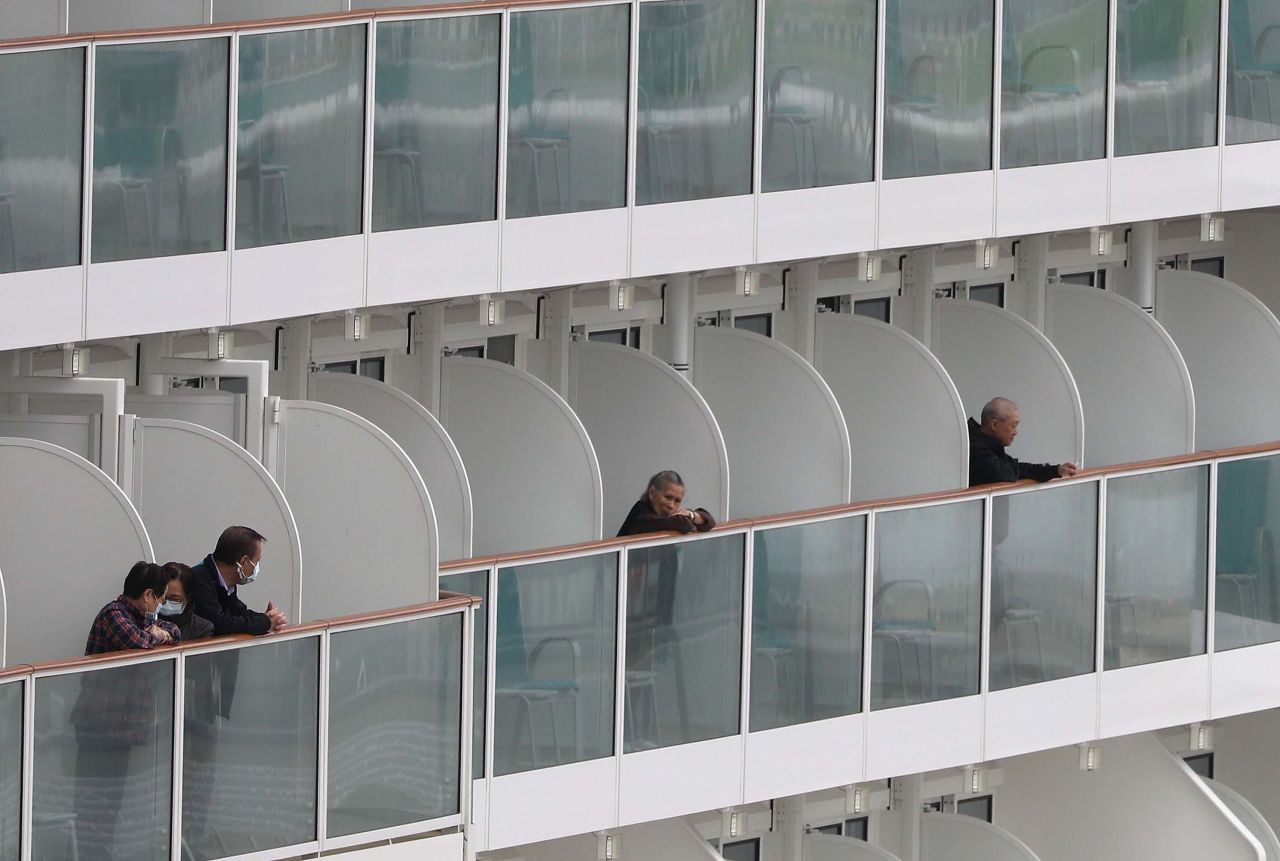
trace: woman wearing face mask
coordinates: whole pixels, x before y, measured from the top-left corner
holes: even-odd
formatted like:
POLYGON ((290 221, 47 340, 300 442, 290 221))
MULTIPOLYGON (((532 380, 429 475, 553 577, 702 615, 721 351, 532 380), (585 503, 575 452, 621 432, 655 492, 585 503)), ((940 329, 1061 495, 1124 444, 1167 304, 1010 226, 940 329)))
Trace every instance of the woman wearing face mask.
POLYGON ((213 635, 213 623, 193 613, 189 596, 193 575, 189 566, 176 562, 168 562, 163 567, 169 580, 158 613, 159 618, 176 626, 181 633, 183 642, 207 638, 213 635))

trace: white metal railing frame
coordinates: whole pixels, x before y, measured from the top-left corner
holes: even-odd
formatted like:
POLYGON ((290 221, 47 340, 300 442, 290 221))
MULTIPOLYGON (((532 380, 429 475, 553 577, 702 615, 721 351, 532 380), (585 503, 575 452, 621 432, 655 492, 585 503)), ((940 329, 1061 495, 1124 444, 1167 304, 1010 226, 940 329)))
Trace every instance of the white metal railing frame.
MULTIPOLYGON (((223 254, 235 251, 236 176, 240 39, 246 35, 348 26, 366 26, 365 84, 359 232, 364 238, 364 256, 367 269, 369 238, 372 234, 374 128, 377 30, 380 23, 496 14, 501 19, 499 88, 494 94, 498 123, 495 219, 501 226, 506 220, 507 176, 507 121, 509 109, 509 38, 511 14, 523 11, 614 5, 631 5, 630 45, 625 169, 625 207, 630 221, 636 208, 639 17, 640 4, 651 0, 510 0, 492 3, 465 1, 439 9, 408 6, 223 24, 169 27, 0 41, 0 54, 82 47, 86 52, 85 63, 80 263, 87 287, 91 240, 95 59, 98 46, 211 38, 229 38, 226 216, 223 254)), ((757 42, 754 47, 751 196, 760 198, 763 151, 764 38, 765 0, 754 0, 757 42)), ((886 69, 886 0, 879 0, 877 7, 877 41, 874 68, 876 126, 872 138, 873 182, 878 206, 883 182, 886 69)), ((1002 116, 1001 91, 1003 0, 993 0, 993 67, 988 156, 994 185, 999 183, 1002 116)), ((1115 162, 1116 66, 1117 3, 1110 3, 1108 11, 1106 101, 1106 150, 1100 161, 1115 162)), ((1222 3, 1219 32, 1218 99, 1215 118, 1216 142, 1220 166, 1226 154, 1226 64, 1230 36, 1228 3, 1222 3)))
POLYGON ((243 861, 271 861, 310 853, 358 846, 445 829, 465 830, 464 811, 468 809, 471 789, 471 757, 464 752, 471 750, 471 660, 476 600, 452 598, 432 605, 309 624, 259 638, 235 637, 139 652, 126 652, 39 665, 20 665, 0 670, 0 685, 23 686, 23 733, 20 835, 21 861, 31 861, 34 794, 35 701, 40 680, 154 663, 173 664, 172 713, 173 722, 170 833, 169 858, 182 858, 182 790, 186 663, 191 657, 226 652, 241 652, 278 643, 315 640, 318 664, 315 811, 315 840, 228 857, 243 861), (458 811, 445 816, 339 837, 330 837, 326 834, 329 712, 328 690, 330 636, 350 631, 376 627, 383 627, 455 615, 461 616, 459 727, 458 752, 458 811))

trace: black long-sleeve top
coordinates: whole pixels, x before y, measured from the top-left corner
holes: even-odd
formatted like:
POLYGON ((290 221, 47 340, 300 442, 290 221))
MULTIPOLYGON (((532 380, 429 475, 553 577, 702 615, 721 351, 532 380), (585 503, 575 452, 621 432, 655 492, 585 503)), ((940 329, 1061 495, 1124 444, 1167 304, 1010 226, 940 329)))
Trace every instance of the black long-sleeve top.
POLYGON ((661 516, 654 511, 646 495, 638 500, 632 507, 617 534, 618 537, 668 531, 673 531, 686 534, 696 531, 701 532, 709 532, 716 524, 714 518, 706 509, 700 508, 694 509, 703 516, 704 522, 700 525, 695 524, 692 519, 684 516, 661 516))
POLYGON ((984 432, 976 420, 969 418, 968 425, 970 444, 970 459, 969 486, 976 486, 1029 479, 1042 482, 1059 477, 1059 465, 1024 463, 1006 453, 1005 448, 999 441, 984 432))

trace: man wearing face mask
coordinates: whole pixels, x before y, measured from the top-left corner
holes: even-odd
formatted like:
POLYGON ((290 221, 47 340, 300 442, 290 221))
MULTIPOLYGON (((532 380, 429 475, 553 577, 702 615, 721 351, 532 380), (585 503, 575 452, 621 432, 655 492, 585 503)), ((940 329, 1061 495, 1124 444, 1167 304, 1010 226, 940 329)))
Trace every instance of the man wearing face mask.
POLYGON ((214 635, 241 634, 261 635, 280 630, 288 624, 288 618, 269 601, 264 612, 251 611, 238 595, 238 589, 257 580, 261 570, 262 548, 266 539, 253 529, 243 526, 230 526, 223 531, 212 553, 201 563, 192 567, 191 589, 188 598, 193 612, 212 623, 214 635))

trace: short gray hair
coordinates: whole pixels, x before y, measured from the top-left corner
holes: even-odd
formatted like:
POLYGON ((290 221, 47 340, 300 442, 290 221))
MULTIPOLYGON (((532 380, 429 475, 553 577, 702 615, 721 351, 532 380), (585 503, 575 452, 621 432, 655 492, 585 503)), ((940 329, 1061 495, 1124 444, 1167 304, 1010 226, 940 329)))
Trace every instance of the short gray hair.
POLYGON ((1018 409, 1014 402, 1006 398, 996 397, 987 402, 982 409, 979 423, 984 425, 993 420, 1005 420, 1011 412, 1018 409))

